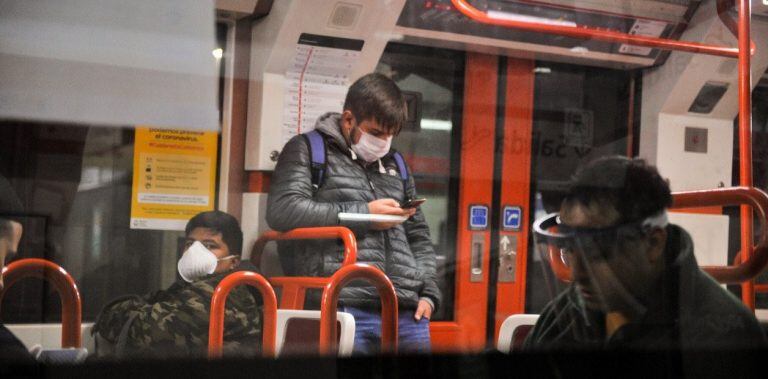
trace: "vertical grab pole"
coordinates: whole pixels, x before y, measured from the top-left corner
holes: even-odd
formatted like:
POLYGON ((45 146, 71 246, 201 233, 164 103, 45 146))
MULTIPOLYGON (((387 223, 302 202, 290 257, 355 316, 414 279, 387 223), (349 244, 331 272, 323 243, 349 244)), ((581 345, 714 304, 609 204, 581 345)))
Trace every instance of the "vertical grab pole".
POLYGON ((29 258, 13 262, 3 269, 2 273, 5 284, 4 288, 0 293, 0 302, 8 288, 20 280, 29 277, 35 277, 47 280, 53 285, 60 297, 62 306, 62 326, 61 347, 66 348, 72 347, 81 348, 81 328, 82 310, 80 293, 74 280, 63 268, 52 262, 43 259, 29 258))
POLYGON ((276 332, 277 302, 275 294, 269 282, 259 274, 247 271, 240 271, 229 275, 223 279, 215 289, 211 301, 208 354, 208 358, 220 358, 222 354, 224 325, 224 315, 227 296, 234 287, 245 284, 255 287, 261 293, 264 305, 263 310, 264 314, 263 319, 262 353, 264 357, 272 358, 276 356, 276 332))
POLYGON ((341 289, 350 282, 357 279, 367 280, 376 287, 382 302, 381 318, 382 352, 397 353, 398 327, 398 307, 396 293, 393 285, 383 272, 371 266, 363 264, 353 264, 355 265, 344 266, 331 277, 323 292, 321 306, 320 333, 320 354, 325 355, 335 354, 337 350, 337 315, 338 299, 341 289))
MULTIPOLYGON (((751 116, 751 70, 750 27, 751 7, 750 0, 739 0, 738 41, 738 75, 739 121, 740 186, 753 187, 752 168, 751 116)), ((741 225, 741 250, 744 254, 742 261, 748 261, 752 255, 753 235, 753 215, 751 207, 745 205, 740 207, 741 225)), ((750 279, 742 284, 742 299, 746 306, 753 310, 755 309, 754 279, 750 279)))

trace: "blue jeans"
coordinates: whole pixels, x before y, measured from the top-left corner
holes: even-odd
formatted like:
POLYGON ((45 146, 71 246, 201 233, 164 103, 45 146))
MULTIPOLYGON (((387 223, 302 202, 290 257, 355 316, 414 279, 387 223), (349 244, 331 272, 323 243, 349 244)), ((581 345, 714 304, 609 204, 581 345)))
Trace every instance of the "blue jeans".
MULTIPOLYGON (((381 342, 381 321, 380 312, 345 306, 341 307, 341 311, 352 314, 355 320, 355 332, 353 354, 358 355, 371 355, 380 352, 381 342)), ((398 330, 398 353, 429 353, 431 349, 429 326, 429 320, 423 317, 418 322, 413 318, 415 310, 408 309, 399 311, 398 330)))

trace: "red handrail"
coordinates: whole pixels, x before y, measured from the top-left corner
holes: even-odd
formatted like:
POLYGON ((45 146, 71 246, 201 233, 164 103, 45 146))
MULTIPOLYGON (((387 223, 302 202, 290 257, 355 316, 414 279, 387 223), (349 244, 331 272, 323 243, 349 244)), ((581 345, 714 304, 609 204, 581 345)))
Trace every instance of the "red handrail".
POLYGON ((59 294, 62 306, 62 328, 61 347, 66 348, 72 347, 81 348, 81 325, 82 313, 80 293, 74 280, 63 268, 52 262, 42 259, 30 258, 16 261, 5 267, 2 271, 4 287, 0 294, 0 302, 8 289, 13 285, 24 278, 33 277, 44 279, 49 281, 59 294))
POLYGON ((356 264, 348 266, 344 266, 331 277, 323 292, 321 307, 320 332, 320 353, 327 355, 335 354, 337 350, 337 317, 338 299, 341 289, 350 282, 357 279, 363 279, 368 281, 376 287, 382 302, 381 317, 382 352, 389 352, 396 353, 398 336, 398 304, 395 290, 393 285, 383 272, 371 266, 363 264, 356 264))
MULTIPOLYGON (((342 262, 342 267, 355 264, 357 257, 357 243, 353 232, 345 227, 314 227, 312 228, 299 228, 284 232, 268 231, 262 234, 255 243, 251 251, 251 262, 259 268, 264 247, 269 241, 284 240, 323 239, 341 239, 344 245, 344 258, 342 262)), ((270 283, 276 287, 282 287, 280 304, 280 308, 287 309, 303 309, 304 302, 307 288, 324 288, 329 281, 328 277, 270 277, 270 283)))
POLYGON ((245 284, 255 287, 261 293, 263 301, 263 320, 262 353, 264 357, 273 358, 276 354, 276 334, 277 302, 275 293, 268 281, 262 276, 256 273, 248 271, 239 271, 226 276, 215 289, 211 301, 208 354, 209 358, 219 358, 222 354, 224 326, 224 315, 227 296, 234 287, 245 284))
MULTIPOLYGON (((751 7, 750 0, 739 0, 738 44, 739 48, 738 87, 739 111, 739 157, 740 161, 739 180, 740 185, 746 187, 753 187, 752 167, 751 96, 751 56, 749 51, 750 45, 750 19, 751 7)), ((753 239, 753 225, 752 212, 748 206, 742 206, 740 211, 741 223, 741 249, 744 253, 745 260, 749 261, 753 239)), ((754 282, 749 280, 742 288, 742 297, 746 305, 753 309, 755 308, 754 287, 754 282)))
POLYGON ((341 239, 344 245, 344 259, 341 265, 348 265, 356 263, 357 248, 356 239, 353 232, 349 229, 345 227, 338 226, 336 227, 322 227, 300 228, 294 229, 286 232, 268 231, 262 234, 254 244, 251 253, 251 262, 258 267, 260 263, 264 247, 269 241, 286 240, 319 239, 341 239))
POLYGON ((723 267, 715 266, 706 266, 702 268, 721 283, 742 283, 742 298, 745 304, 751 309, 755 309, 754 296, 754 278, 762 272, 768 263, 768 195, 764 192, 753 187, 734 187, 712 190, 687 192, 674 194, 674 207, 685 208, 724 205, 742 205, 741 219, 743 228, 745 214, 743 210, 746 207, 749 220, 749 239, 744 239, 742 230, 742 246, 738 256, 745 257, 738 264, 723 267), (761 236, 757 246, 753 247, 751 237, 752 209, 757 213, 761 221, 761 236))
POLYGON ((671 39, 640 36, 612 30, 579 25, 573 25, 555 24, 495 17, 474 7, 465 0, 451 0, 454 6, 463 14, 471 19, 481 23, 506 27, 528 31, 559 35, 576 38, 597 40, 611 42, 624 43, 668 50, 673 50, 722 56, 735 58, 739 57, 739 48, 698 43, 671 39))
MULTIPOLYGON (((738 40, 739 36, 738 21, 730 17, 727 13, 730 8, 735 6, 735 0, 717 0, 717 4, 716 4, 718 16, 721 21, 736 39, 738 40)), ((750 51, 753 56, 756 49, 754 41, 750 41, 750 51)))

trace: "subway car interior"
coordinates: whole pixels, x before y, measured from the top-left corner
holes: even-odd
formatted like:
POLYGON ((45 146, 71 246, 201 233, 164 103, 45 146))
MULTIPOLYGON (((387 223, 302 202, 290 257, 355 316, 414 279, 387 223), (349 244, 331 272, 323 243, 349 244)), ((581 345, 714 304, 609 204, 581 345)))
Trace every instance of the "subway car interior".
MULTIPOLYGON (((10 349, 0 344, 0 375, 235 376, 309 377, 406 376, 472 377, 521 375, 576 376, 651 371, 664 376, 732 375, 760 377, 768 319, 768 26, 767 0, 142 0, 0 0, 0 219, 4 262, 0 290, 0 326, 29 353, 30 361, 5 358, 10 349), (547 317, 569 317, 555 306, 572 291, 578 310, 607 298, 580 289, 579 272, 603 267, 559 244, 557 238, 589 238, 599 244, 604 224, 569 227, 566 211, 582 169, 609 157, 620 162, 646 162, 671 192, 671 203, 662 207, 663 220, 643 215, 642 227, 669 234, 673 224, 689 239, 697 275, 759 327, 734 344, 620 346, 616 341, 631 334, 653 333, 634 318, 607 309, 598 323, 600 342, 589 348, 535 349, 547 317), (345 100, 351 85, 372 72, 399 88, 405 111, 390 144, 393 149, 376 165, 356 164, 407 194, 412 183, 421 201, 389 231, 350 227, 343 217, 359 217, 373 225, 383 221, 344 203, 353 190, 336 187, 338 156, 358 161, 354 134, 370 137, 345 100), (294 194, 304 187, 313 189, 305 200, 320 208, 333 192, 342 211, 315 225, 292 208, 274 209, 279 188, 294 194), (373 295, 378 349, 372 354, 358 354, 358 337, 365 325, 345 296, 363 293, 373 295), (424 303, 428 349, 406 353, 402 317, 418 319, 424 303), (226 230, 194 224, 198 214, 212 210, 233 216, 243 233, 234 246, 226 230), (308 136, 328 118, 337 116, 343 149, 326 140, 323 153, 308 136), (303 186, 284 179, 297 144, 309 149, 303 186), (300 274, 285 259, 313 261, 322 254, 318 275, 300 274), (398 271, 397 230, 403 230, 411 268, 398 271), (204 261, 211 267, 199 277, 221 276, 206 288, 187 278, 204 261), (376 233, 384 235, 381 265, 368 258, 376 233), (191 296, 167 309, 158 304, 172 292, 191 296), (411 278, 416 284, 413 303, 405 299, 411 278), (214 231, 208 240, 194 237, 198 230, 214 231), (618 329, 611 329, 613 313, 621 316, 618 329), (408 164, 384 167, 387 158, 408 164), (191 263, 194 248, 207 252, 191 263), (201 314, 197 329, 184 327, 201 314), (229 253, 217 256, 222 240, 229 253), (234 261, 231 272, 217 269, 234 261), (344 133, 348 113, 352 132, 344 133)), ((699 323, 727 331, 741 320, 725 312, 700 315, 699 323)), ((612 271, 613 283, 624 283, 645 265, 640 264, 612 271)), ((647 305, 669 294, 651 289, 639 300, 645 316, 647 305)), ((386 189, 369 177, 371 201, 386 189)), ((690 301, 682 295, 670 306, 682 314, 690 301)), ((634 188, 640 199, 649 187, 634 188)))

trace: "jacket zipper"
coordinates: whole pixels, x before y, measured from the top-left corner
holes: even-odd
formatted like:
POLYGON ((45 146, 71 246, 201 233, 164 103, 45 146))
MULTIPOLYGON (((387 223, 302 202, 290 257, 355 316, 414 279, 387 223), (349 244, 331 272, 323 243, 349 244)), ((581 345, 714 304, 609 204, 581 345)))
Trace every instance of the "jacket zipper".
MULTIPOLYGON (((390 256, 391 256, 390 252, 391 248, 389 234, 387 230, 383 230, 382 232, 384 236, 385 262, 384 273, 387 274, 390 272, 390 256)), ((375 187, 372 181, 367 168, 363 165, 363 169, 365 173, 368 183, 373 194, 374 199, 378 199, 375 191, 375 187)))

